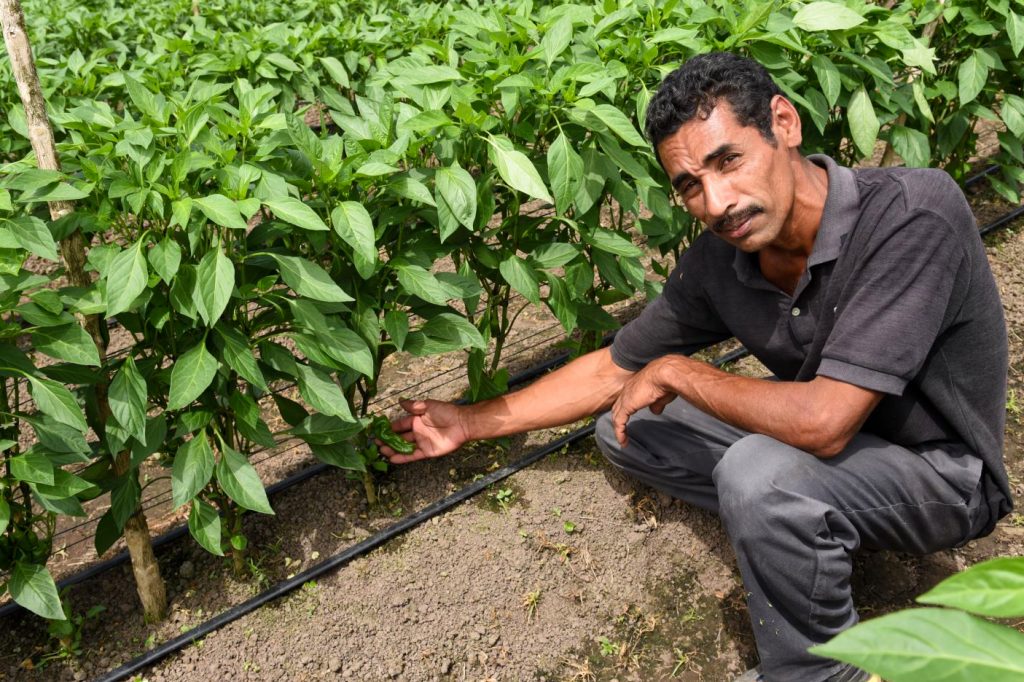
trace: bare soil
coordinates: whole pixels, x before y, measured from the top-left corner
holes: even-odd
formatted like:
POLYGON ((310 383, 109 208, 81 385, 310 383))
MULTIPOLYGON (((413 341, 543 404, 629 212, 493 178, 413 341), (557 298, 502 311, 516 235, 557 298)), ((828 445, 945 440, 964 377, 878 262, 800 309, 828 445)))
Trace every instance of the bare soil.
MULTIPOLYGON (((717 518, 627 480, 609 467, 589 438, 501 482, 474 499, 426 522, 382 547, 228 625, 142 673, 149 682, 196 680, 652 680, 725 681, 757 661, 733 555, 717 518)), ((23 614, 6 617, 0 627, 0 680, 91 680, 279 581, 312 566, 565 431, 559 430, 469 447, 446 459, 394 469, 381 479, 382 507, 367 509, 359 483, 336 471, 320 475, 274 498, 275 517, 248 516, 246 530, 254 550, 247 575, 237 578, 226 560, 209 555, 188 539, 172 544, 159 555, 173 613, 165 623, 143 624, 129 568, 121 567, 71 590, 72 605, 79 616, 98 605, 105 610, 82 623, 81 656, 60 658, 40 619, 23 614)), ((856 561, 855 594, 864 617, 909 606, 915 596, 960 568, 991 557, 1024 554, 1024 515, 1013 513, 992 534, 960 549, 922 558, 889 553, 864 553, 856 561)), ((1024 491, 1024 236, 1020 222, 991 239, 987 250, 1002 292, 1010 333, 1011 358, 1006 457, 1016 498, 1024 491)), ((458 359, 444 358, 392 366, 395 386, 408 386, 450 368, 461 379, 458 359)), ((511 363, 521 367, 553 351, 539 340, 560 338, 560 334, 529 336, 549 323, 540 316, 519 327, 522 351, 511 363)), ((276 460, 274 477, 309 464, 306 454, 294 451, 276 460)), ((418 394, 453 398, 461 383, 442 386, 421 385, 418 394)), ((757 373, 763 370, 748 359, 736 371, 757 373)), ((988 197, 978 196, 979 214, 990 210, 988 197)))

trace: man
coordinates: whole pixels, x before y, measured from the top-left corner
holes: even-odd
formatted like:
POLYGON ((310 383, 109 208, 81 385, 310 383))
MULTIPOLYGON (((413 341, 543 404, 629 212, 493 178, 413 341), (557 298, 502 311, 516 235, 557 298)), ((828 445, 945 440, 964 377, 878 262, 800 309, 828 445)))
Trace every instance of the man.
POLYGON ((866 673, 806 652, 857 622, 849 584, 853 554, 862 546, 922 554, 956 546, 985 533, 1012 507, 1001 454, 1008 352, 1001 305, 971 213, 960 190, 946 174, 933 170, 839 168, 829 157, 802 157, 799 115, 759 64, 721 52, 694 58, 666 78, 648 109, 647 133, 685 208, 708 227, 679 261, 661 296, 620 332, 611 348, 590 353, 517 393, 463 408, 435 401, 407 401, 395 428, 417 447, 409 457, 382 450, 396 464, 449 453, 464 442, 561 424, 611 409, 598 421, 597 440, 611 462, 643 482, 720 515, 737 556, 760 658, 761 679, 776 681, 861 680, 866 673), (761 380, 728 374, 685 356, 734 335, 779 379, 761 380))

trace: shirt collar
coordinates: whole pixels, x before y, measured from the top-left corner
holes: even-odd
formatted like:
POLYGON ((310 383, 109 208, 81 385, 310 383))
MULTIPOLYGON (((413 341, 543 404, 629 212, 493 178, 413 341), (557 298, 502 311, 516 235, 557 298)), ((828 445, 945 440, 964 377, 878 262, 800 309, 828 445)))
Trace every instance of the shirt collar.
POLYGON ((837 259, 848 235, 855 227, 859 214, 859 195, 855 173, 852 169, 840 166, 831 158, 822 154, 816 154, 808 157, 810 161, 826 169, 828 175, 829 187, 821 221, 812 252, 807 262, 808 267, 837 259))
MULTIPOLYGON (((830 157, 822 154, 815 154, 806 157, 813 163, 825 169, 828 175, 828 190, 822 217, 812 250, 807 263, 808 267, 836 260, 849 233, 854 229, 859 213, 859 195, 855 173, 852 169, 840 166, 830 157)), ((740 282, 746 285, 771 287, 762 277, 756 253, 746 253, 736 248, 733 266, 740 282)))

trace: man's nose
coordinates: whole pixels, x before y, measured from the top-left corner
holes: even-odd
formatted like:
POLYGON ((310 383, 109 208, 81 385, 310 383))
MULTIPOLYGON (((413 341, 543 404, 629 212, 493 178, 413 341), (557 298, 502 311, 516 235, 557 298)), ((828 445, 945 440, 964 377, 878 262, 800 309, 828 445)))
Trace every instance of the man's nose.
POLYGON ((730 182, 720 178, 707 178, 704 183, 703 192, 706 212, 709 219, 717 219, 729 213, 736 205, 737 199, 730 182))

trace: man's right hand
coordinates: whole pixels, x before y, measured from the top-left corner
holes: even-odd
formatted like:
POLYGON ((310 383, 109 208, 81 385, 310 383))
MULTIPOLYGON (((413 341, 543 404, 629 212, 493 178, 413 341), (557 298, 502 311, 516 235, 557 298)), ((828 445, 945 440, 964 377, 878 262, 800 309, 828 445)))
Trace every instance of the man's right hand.
POLYGON ((415 449, 412 454, 402 455, 385 445, 379 445, 379 452, 393 464, 403 464, 428 458, 439 457, 450 453, 457 449, 469 439, 461 416, 459 407, 451 403, 433 400, 401 400, 400 405, 408 414, 392 422, 392 427, 396 434, 415 445, 415 449))

